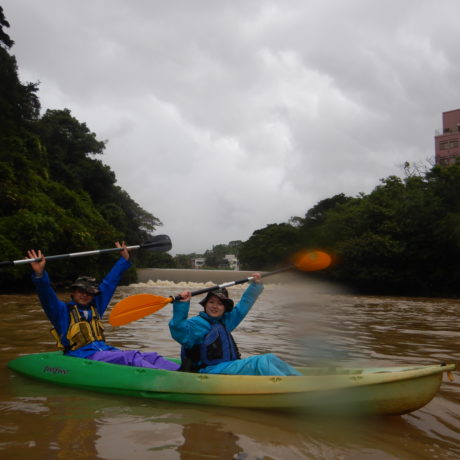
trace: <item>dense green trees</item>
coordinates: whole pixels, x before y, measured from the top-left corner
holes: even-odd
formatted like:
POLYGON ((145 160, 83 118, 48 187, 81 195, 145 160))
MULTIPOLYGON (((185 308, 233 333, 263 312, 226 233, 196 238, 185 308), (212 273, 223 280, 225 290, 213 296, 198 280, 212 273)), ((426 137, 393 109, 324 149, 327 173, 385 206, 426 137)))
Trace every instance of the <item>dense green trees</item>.
POLYGON ((322 275, 327 278, 344 283, 362 292, 393 294, 459 296, 460 289, 460 164, 447 167, 434 166, 430 171, 402 179, 392 176, 385 179, 368 195, 362 194, 355 198, 347 197, 342 194, 323 200, 307 212, 304 218, 294 217, 289 224, 269 225, 264 229, 255 231, 249 240, 240 247, 240 260, 243 268, 252 269, 256 268, 271 269, 283 263, 283 255, 292 253, 301 248, 323 248, 336 256, 337 264, 322 275))
MULTIPOLYGON (((38 85, 30 83, 22 84, 18 77, 16 59, 8 53, 13 43, 5 30, 9 25, 0 6, 0 228, 1 260, 23 259, 28 248, 41 248, 46 255, 112 247, 115 240, 125 240, 130 244, 137 244, 147 240, 161 222, 154 216, 140 207, 124 190, 117 186, 114 172, 97 157, 103 154, 105 146, 87 126, 73 117, 68 109, 47 111, 40 117, 40 103, 37 95, 38 85)), ((115 257, 104 256, 53 262, 53 279, 58 282, 64 282, 81 273, 103 274, 115 257)), ((1 290, 16 289, 30 285, 28 266, 3 269, 0 284, 1 290)), ((155 256, 141 251, 136 257, 138 266, 158 260, 164 263, 171 262, 171 255, 155 256)))
POLYGON ((283 223, 281 224, 273 224, 267 225, 264 229, 256 230, 249 239, 249 240, 242 244, 239 251, 239 260, 242 269, 252 269, 267 270, 286 263, 286 258, 294 251, 300 248, 300 235, 298 229, 291 224, 283 223))

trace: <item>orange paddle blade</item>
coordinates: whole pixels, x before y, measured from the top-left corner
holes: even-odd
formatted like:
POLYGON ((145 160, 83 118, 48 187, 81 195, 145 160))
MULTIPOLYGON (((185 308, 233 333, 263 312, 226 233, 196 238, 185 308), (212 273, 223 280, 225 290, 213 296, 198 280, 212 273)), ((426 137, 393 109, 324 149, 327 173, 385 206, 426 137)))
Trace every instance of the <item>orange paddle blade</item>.
POLYGON ((116 304, 109 316, 109 323, 113 326, 120 326, 142 318, 150 314, 154 313, 173 301, 171 297, 167 298, 150 294, 138 294, 127 297, 116 304))
POLYGON ((297 269, 304 271, 314 271, 321 270, 331 265, 332 259, 330 255, 322 251, 314 250, 316 251, 302 251, 295 254, 294 259, 294 264, 297 269))

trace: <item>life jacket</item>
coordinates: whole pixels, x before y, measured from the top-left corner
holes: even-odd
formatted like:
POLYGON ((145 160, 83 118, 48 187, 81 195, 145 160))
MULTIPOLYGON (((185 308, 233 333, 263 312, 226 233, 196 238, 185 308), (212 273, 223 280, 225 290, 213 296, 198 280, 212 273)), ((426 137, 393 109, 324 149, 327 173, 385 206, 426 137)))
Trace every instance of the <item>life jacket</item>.
POLYGON ((76 305, 72 304, 67 304, 70 318, 70 322, 69 327, 65 336, 68 341, 68 345, 64 345, 59 334, 55 328, 50 331, 56 341, 57 347, 65 352, 72 351, 96 341, 105 341, 104 332, 104 327, 96 309, 92 304, 90 307, 92 314, 90 322, 83 316, 76 305))
POLYGON ((189 348, 182 346, 181 353, 181 359, 182 363, 179 370, 187 372, 196 372, 205 367, 221 363, 240 359, 241 355, 231 333, 227 329, 222 321, 212 323, 205 318, 200 317, 211 323, 211 329, 204 339, 202 343, 189 348))

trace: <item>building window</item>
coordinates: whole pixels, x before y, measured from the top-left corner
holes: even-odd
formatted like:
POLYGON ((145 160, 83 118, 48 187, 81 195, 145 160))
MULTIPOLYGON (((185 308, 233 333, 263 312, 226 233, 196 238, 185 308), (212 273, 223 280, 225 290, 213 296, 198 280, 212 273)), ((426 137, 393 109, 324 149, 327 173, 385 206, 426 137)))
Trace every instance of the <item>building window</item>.
POLYGON ((440 143, 440 150, 446 150, 456 148, 460 147, 459 146, 459 139, 450 139, 452 140, 442 141, 440 143))
POLYGON ((449 164, 449 159, 447 158, 441 158, 439 162, 441 165, 446 166, 449 164))

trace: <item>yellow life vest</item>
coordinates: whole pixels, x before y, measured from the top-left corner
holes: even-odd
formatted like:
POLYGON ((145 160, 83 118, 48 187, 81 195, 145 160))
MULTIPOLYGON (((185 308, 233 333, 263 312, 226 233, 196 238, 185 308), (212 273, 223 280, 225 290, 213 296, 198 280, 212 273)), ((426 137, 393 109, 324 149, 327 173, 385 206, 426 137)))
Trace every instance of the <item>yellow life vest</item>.
POLYGON ((68 340, 70 345, 67 347, 64 346, 56 329, 52 328, 51 333, 56 341, 56 344, 59 349, 67 351, 78 349, 95 341, 105 341, 104 332, 104 327, 97 311, 94 306, 91 306, 92 317, 91 321, 86 320, 79 311, 76 305, 72 305, 69 310, 70 318, 70 322, 66 337, 68 340))

